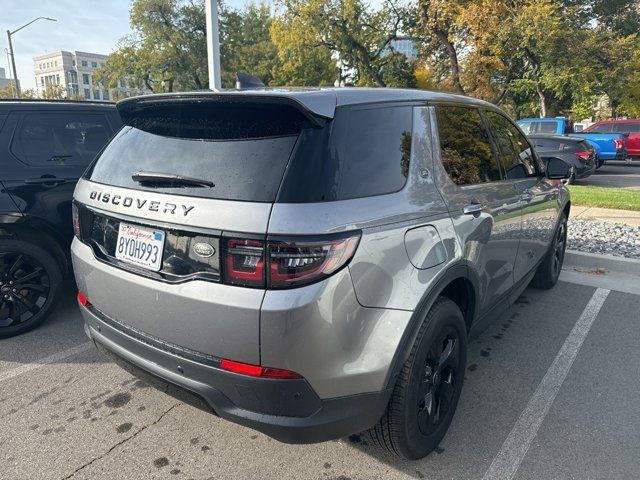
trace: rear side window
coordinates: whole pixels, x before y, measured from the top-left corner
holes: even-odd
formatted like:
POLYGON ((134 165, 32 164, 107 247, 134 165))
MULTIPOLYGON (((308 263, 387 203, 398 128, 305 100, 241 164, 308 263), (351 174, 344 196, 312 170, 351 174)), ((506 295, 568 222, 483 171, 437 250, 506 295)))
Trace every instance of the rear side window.
POLYGON ((454 106, 437 106, 437 113, 442 163, 447 173, 453 182, 458 185, 477 184, 494 181, 501 180, 500 171, 491 146, 488 133, 480 116, 479 109, 454 106))
POLYGON ((612 133, 613 129, 613 125, 609 123, 610 124, 604 124, 598 125, 590 129, 589 128, 589 132, 598 133, 612 133))
POLYGON ((613 132, 616 133, 630 134, 633 133, 640 133, 640 123, 618 123, 613 125, 613 132))
POLYGON ((322 129, 306 129, 301 135, 277 201, 284 203, 301 203, 331 201, 367 197, 391 193, 402 190, 408 177, 412 134, 412 106, 367 106, 363 107, 341 107, 337 109, 334 119, 322 129))
POLYGON ((105 115, 101 114, 70 113, 27 113, 23 114, 11 144, 11 152, 24 163, 32 166, 73 165, 88 165, 96 154, 108 141, 112 133, 105 115))
POLYGON ((143 109, 125 120, 126 125, 107 147, 86 175, 92 181, 120 187, 206 198, 259 202, 273 202, 275 198, 292 151, 304 122, 302 115, 293 108, 280 105, 243 104, 239 105, 183 102, 173 105, 143 109), (140 172, 174 174, 211 182, 215 186, 153 185, 138 183, 131 177, 140 172))
POLYGON ((532 149, 525 137, 520 132, 512 122, 504 116, 495 112, 486 112, 486 116, 495 139, 501 153, 500 157, 506 178, 510 179, 521 178, 525 178, 535 174, 536 172, 532 149))
POLYGON ((551 121, 542 122, 538 121, 533 121, 529 122, 523 122, 518 124, 522 130, 526 135, 539 134, 552 134, 557 132, 557 122, 551 121))

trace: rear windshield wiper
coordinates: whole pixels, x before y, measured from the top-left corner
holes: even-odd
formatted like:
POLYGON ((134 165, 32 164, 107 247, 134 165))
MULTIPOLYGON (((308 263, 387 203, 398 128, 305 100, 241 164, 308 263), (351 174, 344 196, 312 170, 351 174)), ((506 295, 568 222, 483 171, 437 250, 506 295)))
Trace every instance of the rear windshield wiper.
POLYGON ((187 186, 206 187, 214 188, 215 184, 209 180, 190 177, 170 173, 154 172, 147 172, 141 171, 132 175, 132 179, 136 182, 143 184, 150 184, 181 187, 187 186))

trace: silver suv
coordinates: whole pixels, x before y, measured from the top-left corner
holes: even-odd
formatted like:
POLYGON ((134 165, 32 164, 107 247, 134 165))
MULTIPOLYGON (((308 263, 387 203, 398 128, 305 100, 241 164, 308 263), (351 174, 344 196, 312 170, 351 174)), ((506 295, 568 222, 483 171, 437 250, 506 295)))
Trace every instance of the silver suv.
POLYGON ((73 258, 86 334, 99 346, 130 367, 198 395, 220 416, 291 444, 319 442, 367 430, 372 439, 394 453, 414 460, 436 448, 451 422, 462 387, 468 340, 510 306, 531 281, 545 289, 556 283, 564 256, 570 196, 560 180, 568 175, 568 166, 558 159, 541 160, 517 126, 496 106, 466 97, 422 91, 383 89, 250 90, 145 96, 122 101, 117 105, 125 125, 85 174, 75 190, 73 258))

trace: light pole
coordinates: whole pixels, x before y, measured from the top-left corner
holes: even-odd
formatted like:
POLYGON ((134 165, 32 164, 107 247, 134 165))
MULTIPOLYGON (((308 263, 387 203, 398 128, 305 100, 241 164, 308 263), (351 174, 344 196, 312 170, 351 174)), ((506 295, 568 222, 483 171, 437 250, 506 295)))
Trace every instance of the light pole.
POLYGON ((58 20, 48 17, 38 17, 33 20, 27 23, 13 31, 7 30, 8 42, 9 46, 9 50, 11 58, 11 64, 13 72, 14 82, 16 94, 16 98, 20 98, 21 94, 16 70, 14 53, 12 43, 12 35, 13 35, 22 29, 37 21, 38 20, 42 19, 50 21, 56 21, 58 20))
POLYGON ((210 90, 220 90, 221 86, 220 69, 220 51, 219 38, 218 11, 217 0, 205 0, 206 27, 207 50, 208 62, 209 86, 210 90))

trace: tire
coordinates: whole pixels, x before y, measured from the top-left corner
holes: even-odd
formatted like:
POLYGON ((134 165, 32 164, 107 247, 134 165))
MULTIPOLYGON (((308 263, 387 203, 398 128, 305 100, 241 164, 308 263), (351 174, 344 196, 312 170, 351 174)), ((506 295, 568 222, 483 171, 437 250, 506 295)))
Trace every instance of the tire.
POLYGON ((374 443, 400 457, 413 460, 422 458, 437 448, 446 433, 455 412, 462 387, 466 361, 467 335, 464 319, 459 307, 452 301, 444 297, 439 297, 433 305, 424 319, 408 358, 400 372, 385 413, 378 423, 365 433, 371 443, 374 443))
POLYGON ((55 258, 39 246, 20 240, 0 240, 0 338, 8 338, 28 331, 40 325, 52 311, 57 300, 62 280, 62 275, 60 267, 55 258))
POLYGON ((532 287, 545 290, 553 287, 557 282, 562 268, 567 242, 567 220, 566 216, 563 212, 555 232, 552 243, 548 252, 542 262, 539 266, 531 283, 532 287))

